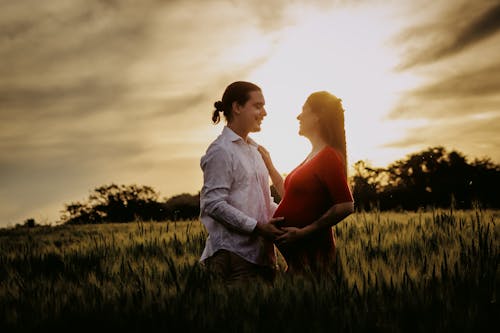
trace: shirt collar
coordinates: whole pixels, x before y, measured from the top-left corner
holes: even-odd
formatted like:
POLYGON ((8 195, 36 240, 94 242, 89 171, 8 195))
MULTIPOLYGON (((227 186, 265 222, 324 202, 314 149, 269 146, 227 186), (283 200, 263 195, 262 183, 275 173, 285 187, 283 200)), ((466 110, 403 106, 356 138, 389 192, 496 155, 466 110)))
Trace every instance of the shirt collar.
MULTIPOLYGON (((233 142, 239 141, 244 142, 245 142, 242 137, 241 137, 232 130, 227 126, 224 126, 222 133, 223 136, 226 137, 233 142)), ((247 138, 247 143, 256 147, 258 147, 258 145, 252 138, 248 137, 247 138)))

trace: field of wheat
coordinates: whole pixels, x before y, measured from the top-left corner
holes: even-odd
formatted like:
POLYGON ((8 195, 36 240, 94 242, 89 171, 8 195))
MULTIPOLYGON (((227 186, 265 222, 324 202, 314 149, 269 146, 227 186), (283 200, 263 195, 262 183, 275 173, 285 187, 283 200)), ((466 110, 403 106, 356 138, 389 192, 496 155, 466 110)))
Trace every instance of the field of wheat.
MULTIPOLYGON (((207 234, 199 221, 163 222, 22 228, 0 230, 0 332, 53 331, 125 331, 282 332, 486 332, 500 328, 500 211, 474 209, 470 211, 433 210, 418 212, 387 212, 355 213, 335 227, 340 263, 332 273, 322 276, 290 276, 279 270, 274 286, 265 285, 257 282, 237 288, 225 286, 201 267, 198 262, 207 234)), ((280 270, 284 268, 284 261, 279 257, 280 270)))

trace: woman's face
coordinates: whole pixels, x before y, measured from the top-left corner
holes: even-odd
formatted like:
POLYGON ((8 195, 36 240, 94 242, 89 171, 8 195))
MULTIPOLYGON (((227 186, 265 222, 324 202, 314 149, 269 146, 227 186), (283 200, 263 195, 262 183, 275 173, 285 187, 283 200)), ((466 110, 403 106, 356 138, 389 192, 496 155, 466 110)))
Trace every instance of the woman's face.
POLYGON ((296 117, 299 121, 299 135, 302 135, 306 137, 310 137, 313 133, 317 132, 319 128, 318 123, 319 125, 319 120, 318 116, 314 113, 309 105, 306 102, 302 108, 302 112, 296 117))

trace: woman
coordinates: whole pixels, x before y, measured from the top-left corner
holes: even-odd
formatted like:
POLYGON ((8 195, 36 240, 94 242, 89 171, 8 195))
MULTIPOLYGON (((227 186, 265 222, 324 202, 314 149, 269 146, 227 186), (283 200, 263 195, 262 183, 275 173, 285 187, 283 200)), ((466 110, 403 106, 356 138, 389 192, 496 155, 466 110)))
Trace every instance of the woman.
POLYGON ((280 227, 286 232, 274 241, 288 264, 287 272, 297 272, 309 270, 320 271, 331 268, 335 260, 335 240, 331 227, 340 222, 354 211, 353 198, 347 182, 347 169, 346 146, 344 123, 344 111, 340 99, 325 91, 312 93, 307 99, 298 118, 300 125, 299 134, 305 137, 311 142, 312 148, 307 158, 287 176, 284 182, 281 176, 274 166, 268 152, 261 146, 259 150, 268 169, 274 186, 282 199, 273 217, 285 217, 280 227))

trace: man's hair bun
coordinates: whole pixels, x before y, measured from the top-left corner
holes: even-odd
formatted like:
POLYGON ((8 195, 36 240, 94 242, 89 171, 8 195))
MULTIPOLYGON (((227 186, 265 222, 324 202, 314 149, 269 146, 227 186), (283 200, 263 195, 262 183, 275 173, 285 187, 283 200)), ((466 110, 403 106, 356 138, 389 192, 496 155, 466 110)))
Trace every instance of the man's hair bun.
POLYGON ((223 106, 223 105, 222 101, 217 101, 214 103, 214 107, 215 107, 217 111, 222 112, 220 111, 224 111, 223 106))

